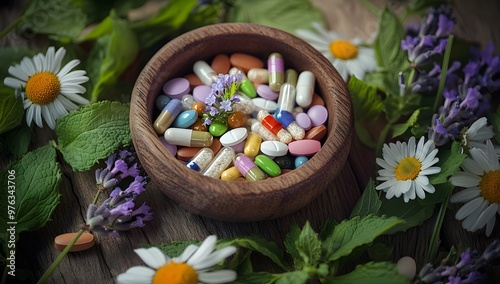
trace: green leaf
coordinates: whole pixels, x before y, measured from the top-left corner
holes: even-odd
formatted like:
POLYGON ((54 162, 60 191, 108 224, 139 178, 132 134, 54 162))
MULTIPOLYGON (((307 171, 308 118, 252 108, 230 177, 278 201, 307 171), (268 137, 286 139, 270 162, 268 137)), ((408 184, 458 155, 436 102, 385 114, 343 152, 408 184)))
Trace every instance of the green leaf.
POLYGON ((296 269, 298 270, 303 268, 304 264, 302 257, 298 249, 297 250, 296 242, 298 241, 301 231, 299 227, 295 224, 294 223, 291 227, 289 232, 288 232, 284 241, 284 245, 287 251, 292 257, 294 262, 295 268, 296 269))
POLYGON ((488 119, 493 128, 493 132, 495 133, 494 139, 498 142, 496 143, 500 143, 500 106, 498 106, 495 113, 491 112, 488 119))
POLYGON ((348 90, 350 94, 352 99, 355 117, 356 121, 373 121, 379 116, 382 111, 383 105, 382 100, 377 93, 378 91, 376 87, 368 84, 358 79, 352 75, 348 83, 348 90))
POLYGON ((323 241, 330 236, 333 232, 338 223, 336 220, 332 219, 327 219, 323 224, 320 231, 318 237, 319 235, 320 240, 323 241))
POLYGON ((420 113, 420 109, 416 109, 413 113, 408 119, 405 123, 397 124, 393 126, 393 131, 392 138, 395 138, 402 135, 411 127, 415 126, 417 123, 418 118, 420 113))
POLYGON ((125 17, 131 9, 137 8, 143 5, 147 0, 110 0, 104 1, 90 0, 69 0, 72 4, 81 9, 86 15, 88 24, 93 23, 99 22, 103 19, 108 16, 111 10, 115 10, 118 15, 125 17))
POLYGON ((401 41, 405 36, 405 30, 400 20, 390 9, 386 7, 380 16, 379 23, 379 32, 374 43, 374 48, 376 57, 378 64, 383 70, 383 76, 384 86, 389 86, 391 87, 383 90, 393 94, 398 94, 398 88, 393 86, 395 86, 398 79, 397 74, 401 71, 406 71, 409 67, 406 52, 400 48, 401 41))
POLYGON ((49 146, 44 146, 26 154, 19 160, 13 164, 9 165, 6 170, 0 172, 0 179, 6 190, 0 191, 0 211, 7 215, 7 209, 12 209, 14 213, 2 217, 2 228, 6 228, 7 222, 16 222, 15 227, 17 234, 27 231, 32 231, 43 227, 47 222, 51 220, 51 216, 59 201, 60 195, 58 191, 59 184, 61 180, 61 173, 58 165, 56 162, 56 153, 55 149, 49 146), (15 198, 8 197, 15 196, 15 198))
MULTIPOLYGON (((200 243, 199 241, 195 240, 191 240, 187 241, 175 241, 169 244, 164 244, 152 245, 156 247, 157 247, 166 255, 170 257, 175 257, 180 256, 185 249, 187 247, 192 244, 199 245, 200 243)), ((153 246, 149 246, 147 247, 151 247, 153 246)))
POLYGON ((334 261, 344 256, 348 255, 357 247, 373 242, 375 238, 397 225, 402 223, 403 221, 395 217, 390 217, 370 215, 363 217, 355 217, 344 221, 335 227, 335 229, 332 235, 324 241, 324 248, 329 260, 334 261))
POLYGON ((365 264, 356 266, 356 268, 350 273, 340 276, 335 277, 331 277, 323 283, 332 284, 349 284, 353 283, 376 284, 382 283, 386 284, 395 283, 393 284, 411 283, 409 279, 404 276, 399 274, 395 264, 388 262, 370 262, 365 264))
POLYGON ((296 30, 310 27, 313 22, 318 22, 324 26, 326 23, 320 10, 309 1, 305 0, 276 0, 272 1, 264 0, 256 0, 252 1, 240 0, 236 0, 233 7, 229 12, 228 19, 229 22, 249 22, 274 27, 292 33, 296 30))
POLYGON ((4 133, 12 129, 21 124, 23 118, 24 110, 22 100, 20 97, 16 98, 14 94, 14 90, 6 87, 2 87, 4 88, 0 88, 0 134, 4 133))
POLYGON ((283 273, 279 279, 274 283, 279 284, 302 284, 306 283, 309 279, 309 275, 307 272, 303 271, 292 271, 294 272, 283 273))
POLYGON ((390 245, 384 242, 380 241, 375 241, 367 250, 368 253, 371 259, 375 261, 389 261, 392 259, 392 255, 394 248, 390 245))
POLYGON ((78 110, 70 112, 69 114, 58 119, 55 130, 58 136, 58 148, 62 154, 66 162, 70 164, 75 171, 83 171, 87 170, 100 160, 105 158, 117 149, 130 144, 131 140, 129 125, 129 104, 125 104, 117 102, 104 101, 88 105, 78 110))
POLYGON ((462 153, 462 149, 459 142, 454 141, 451 146, 451 150, 444 150, 440 149, 440 153, 438 155, 440 161, 436 164, 441 167, 441 172, 430 177, 430 182, 434 185, 440 184, 448 182, 449 177, 450 177, 461 167, 462 163, 467 156, 465 153, 462 153))
POLYGON ((436 7, 442 4, 444 4, 447 2, 444 0, 413 0, 409 2, 407 8, 406 6, 406 10, 408 14, 412 13, 416 13, 425 12, 425 10, 431 7, 436 7))
POLYGON ((86 68, 88 72, 91 85, 91 97, 94 102, 111 86, 115 84, 121 75, 126 69, 135 59, 139 49, 137 38, 135 34, 132 30, 127 20, 121 19, 112 11, 109 17, 111 20, 105 19, 103 24, 98 29, 97 35, 91 35, 99 37, 92 49, 90 53, 86 68), (111 30, 108 30, 109 20, 111 23, 111 30))
POLYGON ((166 6, 159 10, 156 15, 143 21, 133 24, 132 27, 138 36, 138 38, 141 48, 149 47, 160 40, 172 34, 176 31, 190 18, 191 14, 197 3, 197 0, 171 0, 166 6))
POLYGON ((274 275, 270 273, 266 272, 254 272, 252 273, 247 273, 242 275, 238 275, 238 278, 234 281, 231 283, 236 284, 271 284, 276 282, 280 277, 280 275, 274 275))
POLYGON ((379 197, 378 193, 375 188, 375 182, 371 179, 370 179, 361 197, 358 201, 351 213, 350 218, 357 216, 364 217, 370 214, 376 214, 380 208, 382 203, 379 197))
POLYGON ((287 270, 288 266, 283 257, 283 252, 274 242, 268 241, 260 237, 256 236, 249 237, 245 237, 228 240, 221 240, 219 243, 219 247, 221 247, 229 245, 233 245, 242 248, 250 249, 250 250, 258 252, 272 260, 276 264, 285 270, 287 270))
POLYGON ((3 145, 4 149, 0 148, 3 151, 8 152, 12 154, 17 158, 19 158, 28 151, 28 149, 31 139, 31 128, 26 125, 27 124, 23 124, 18 127, 3 134, 0 138, 0 145, 3 145))
POLYGON ((390 234, 401 231, 405 231, 410 228, 420 225, 426 220, 432 216, 434 210, 435 204, 424 205, 420 204, 418 200, 411 200, 407 203, 404 202, 403 198, 395 198, 387 199, 384 197, 381 198, 382 203, 381 207, 379 211, 378 215, 394 216, 406 222, 397 225, 392 228, 385 233, 390 234))
POLYGON ((311 266, 316 266, 321 256, 321 242, 318 237, 317 233, 311 228, 309 221, 307 221, 304 226, 296 242, 296 246, 299 253, 304 261, 305 264, 311 266))
POLYGON ((80 35, 86 24, 87 18, 84 12, 70 1, 50 0, 34 0, 30 2, 29 6, 25 12, 26 18, 18 26, 19 33, 29 33, 33 32, 39 34, 43 34, 48 35, 54 39, 65 42, 69 40, 75 39, 80 35))

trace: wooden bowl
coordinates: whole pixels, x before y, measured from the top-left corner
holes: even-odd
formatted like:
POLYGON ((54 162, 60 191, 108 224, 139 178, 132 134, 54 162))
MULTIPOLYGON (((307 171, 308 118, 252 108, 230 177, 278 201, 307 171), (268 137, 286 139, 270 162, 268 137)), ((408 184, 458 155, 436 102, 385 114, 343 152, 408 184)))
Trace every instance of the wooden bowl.
POLYGON ((343 168, 349 152, 353 133, 353 122, 351 101, 344 82, 326 58, 303 40, 281 30, 255 24, 243 23, 225 23, 207 26, 188 32, 170 41, 156 53, 143 69, 135 84, 131 100, 130 123, 133 142, 139 159, 150 178, 167 196, 191 212, 216 219, 228 221, 255 221, 275 218, 285 215, 303 207, 325 190, 343 168), (209 178, 189 169, 166 150, 153 128, 155 99, 161 92, 163 84, 170 79, 192 73, 192 65, 198 60, 210 61, 217 54, 224 53, 229 55, 236 52, 250 54, 260 58, 266 62, 269 54, 276 52, 282 53, 286 68, 293 68, 298 72, 309 70, 316 76, 316 92, 322 96, 329 113, 327 124, 328 131, 321 148, 310 160, 299 168, 283 175, 256 182, 240 181, 225 181, 209 178))

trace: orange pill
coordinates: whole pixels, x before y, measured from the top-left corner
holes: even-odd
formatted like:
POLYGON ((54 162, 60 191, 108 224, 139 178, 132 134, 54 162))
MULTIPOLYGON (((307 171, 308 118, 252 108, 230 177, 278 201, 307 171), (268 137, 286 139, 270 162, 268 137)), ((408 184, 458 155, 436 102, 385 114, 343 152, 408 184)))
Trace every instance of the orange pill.
POLYGON ((211 63, 211 66, 214 71, 218 74, 227 74, 230 68, 231 68, 231 64, 229 58, 230 57, 225 54, 217 54, 219 55, 215 56, 211 63))
POLYGON ((312 128, 306 132, 304 139, 308 139, 320 141, 326 135, 327 131, 326 127, 323 125, 319 125, 312 128))
POLYGON ((191 109, 196 111, 199 116, 201 116, 205 110, 206 107, 204 103, 200 102, 198 102, 194 103, 191 107, 191 109))
POLYGON ((208 127, 204 125, 203 124, 203 119, 199 118, 190 128, 194 130, 201 131, 208 131, 208 127))
MULTIPOLYGON (((69 250, 71 252, 76 252, 86 250, 92 247, 95 243, 94 236, 89 233, 83 233, 69 250)), ((65 249, 67 246, 78 233, 67 233, 63 234, 57 236, 54 240, 54 245, 56 249, 61 251, 65 249)))
POLYGON ((264 66, 264 62, 258 58, 254 56, 242 53, 235 53, 230 56, 230 61, 231 65, 238 68, 242 70, 246 73, 251 69, 254 68, 263 68, 264 66))
POLYGON ((228 116, 228 124, 230 128, 233 128, 244 127, 248 117, 244 114, 241 112, 238 111, 234 112, 228 116))
POLYGON ((314 92, 311 104, 309 107, 316 105, 318 105, 325 106, 325 105, 324 101, 322 97, 315 93, 314 92))
POLYGON ((190 85, 191 90, 195 87, 201 85, 203 85, 202 81, 200 79, 196 74, 192 73, 184 76, 184 78, 188 80, 190 85))

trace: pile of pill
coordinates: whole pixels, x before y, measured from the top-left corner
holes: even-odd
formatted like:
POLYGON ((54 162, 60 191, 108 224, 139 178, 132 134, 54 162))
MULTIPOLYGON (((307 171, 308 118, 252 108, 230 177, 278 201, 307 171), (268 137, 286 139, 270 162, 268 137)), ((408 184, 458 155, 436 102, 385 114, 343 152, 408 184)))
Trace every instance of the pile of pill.
POLYGON ((286 69, 282 54, 275 52, 269 55, 266 67, 263 61, 254 56, 242 53, 220 54, 214 57, 210 64, 205 61, 197 61, 193 66, 193 73, 185 76, 171 79, 164 84, 161 94, 156 98, 155 106, 159 113, 154 122, 153 127, 166 149, 179 160, 185 162, 187 167, 200 173, 205 176, 225 180, 241 180, 256 181, 278 176, 301 166, 321 149, 321 142, 327 131, 325 126, 328 116, 328 112, 321 97, 315 93, 315 77, 311 71, 298 72, 292 69, 286 69), (218 74, 241 74, 243 79, 236 94, 239 101, 233 105, 231 113, 228 117, 226 126, 211 125, 208 129, 201 118, 206 109, 206 100, 212 90, 212 86, 219 78, 218 74))

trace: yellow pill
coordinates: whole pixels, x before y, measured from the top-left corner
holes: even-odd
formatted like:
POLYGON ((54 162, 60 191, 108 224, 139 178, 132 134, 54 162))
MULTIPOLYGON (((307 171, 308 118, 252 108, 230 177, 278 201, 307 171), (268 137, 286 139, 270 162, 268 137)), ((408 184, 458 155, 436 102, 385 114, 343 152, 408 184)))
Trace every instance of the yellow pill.
POLYGON ((244 148, 244 154, 248 156, 249 157, 253 158, 259 154, 260 147, 262 140, 261 136, 255 133, 250 133, 247 138, 244 148))
POLYGON ((237 166, 233 166, 229 168, 222 172, 221 176, 221 180, 230 181, 236 180, 239 177, 241 177, 241 173, 239 171, 236 167, 237 166))

